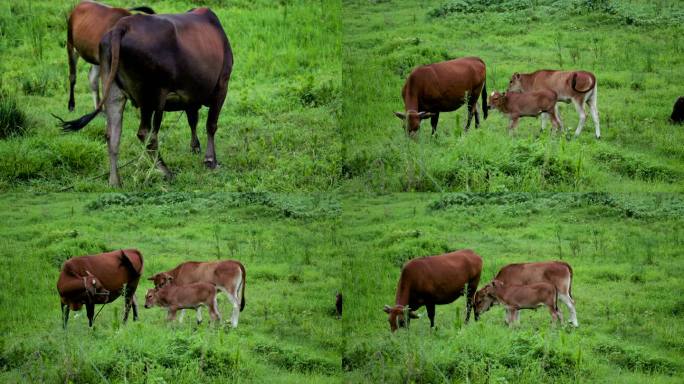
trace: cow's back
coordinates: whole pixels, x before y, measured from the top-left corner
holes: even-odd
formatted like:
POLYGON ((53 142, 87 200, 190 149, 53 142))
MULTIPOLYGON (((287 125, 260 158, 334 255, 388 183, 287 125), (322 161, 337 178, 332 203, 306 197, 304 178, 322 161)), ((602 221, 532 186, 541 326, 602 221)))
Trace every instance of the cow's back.
POLYGON ((554 261, 550 262, 540 262, 530 263, 510 264, 502 268, 494 278, 510 285, 526 285, 543 282, 551 283, 560 289, 559 283, 561 279, 567 278, 571 278, 572 273, 571 268, 567 263, 554 261))
POLYGON ((68 26, 69 32, 73 38, 74 47, 78 52, 86 61, 92 64, 99 64, 98 44, 106 32, 110 30, 121 18, 132 15, 128 10, 121 8, 116 8, 95 2, 83 1, 74 7, 69 17, 68 26))
POLYGON ((223 260, 225 261, 205 262, 186 262, 177 267, 176 275, 173 282, 178 285, 190 284, 200 282, 208 282, 222 286, 226 284, 225 277, 232 277, 236 274, 241 275, 240 263, 232 260, 223 260))

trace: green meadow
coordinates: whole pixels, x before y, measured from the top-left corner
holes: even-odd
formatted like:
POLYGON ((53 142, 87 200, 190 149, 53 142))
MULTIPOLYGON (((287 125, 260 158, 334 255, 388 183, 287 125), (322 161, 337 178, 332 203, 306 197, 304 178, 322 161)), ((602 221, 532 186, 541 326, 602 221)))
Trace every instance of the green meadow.
MULTIPOLYGON (((346 382, 431 383, 680 383, 684 369, 683 272, 684 237, 681 229, 684 200, 681 195, 657 194, 559 193, 455 194, 393 194, 345 201, 343 223, 354 223, 345 227, 343 234, 348 255, 344 269, 349 271, 343 281, 346 301, 343 330, 346 341, 342 361, 346 382), (547 309, 521 311, 520 324, 511 330, 504 323, 505 311, 498 305, 482 315, 479 322, 465 323, 465 301, 460 297, 455 303, 436 307, 435 328, 430 330, 425 308, 417 310, 424 318, 411 321, 409 328, 391 334, 383 305, 394 305, 396 287, 402 264, 411 258, 437 254, 464 248, 474 249, 484 260, 480 287, 488 283, 501 267, 509 263, 548 260, 563 260, 571 264, 574 270, 572 292, 577 308, 579 327, 553 327, 547 309)), ((568 320, 567 308, 559 304, 568 320)))
MULTIPOLYGON (((341 146, 337 121, 341 112, 340 3, 336 1, 210 1, 198 2, 169 0, 136 2, 113 0, 105 3, 117 6, 149 5, 158 13, 181 13, 198 6, 208 6, 217 14, 231 43, 234 55, 234 65, 227 98, 220 116, 216 137, 217 157, 221 167, 215 171, 204 168, 202 155, 193 154, 190 149, 190 129, 182 112, 165 113, 160 134, 160 153, 177 177, 168 183, 154 167, 136 136, 140 113, 128 102, 124 118, 119 163, 125 190, 223 190, 315 191, 332 189, 340 180, 341 146)), ((0 1, 0 139, 0 190, 73 191, 107 191, 108 159, 104 117, 100 116, 82 131, 74 134, 61 134, 51 113, 72 120, 93 110, 93 103, 87 79, 89 64, 79 59, 76 89, 76 110, 68 113, 68 66, 65 46, 67 14, 78 1, 72 0, 0 1)), ((203 149, 207 148, 205 125, 207 109, 202 108, 197 132, 203 149)))
POLYGON ((170 193, 166 194, 111 194, 6 195, 0 198, 0 259, 6 264, 0 273, 0 334, 0 383, 86 383, 107 382, 186 383, 267 382, 271 383, 340 382, 340 358, 342 343, 340 320, 335 317, 334 307, 335 293, 341 286, 338 261, 343 255, 337 246, 340 240, 340 203, 326 196, 195 194, 170 193), (245 307, 236 330, 229 327, 230 305, 224 294, 219 296, 219 305, 225 325, 210 325, 207 310, 203 309, 204 322, 197 326, 193 310, 188 310, 183 323, 167 323, 165 310, 158 308, 144 309, 144 294, 153 284, 145 278, 189 260, 209 261, 219 259, 239 259, 246 267, 245 307), (73 312, 66 331, 62 330, 59 299, 56 284, 62 262, 70 257, 129 247, 140 249, 145 260, 143 277, 137 291, 140 319, 122 325, 123 301, 119 300, 105 306, 89 330, 85 311, 73 312))
POLYGON ((348 189, 358 191, 466 191, 489 192, 522 191, 599 191, 622 192, 682 191, 684 162, 684 129, 667 123, 674 102, 682 93, 681 85, 684 81, 684 14, 679 1, 504 0, 435 0, 411 1, 397 0, 353 1, 344 1, 342 9, 343 35, 343 113, 340 122, 343 128, 343 177, 349 180, 348 189), (480 128, 464 134, 463 128, 467 115, 465 109, 441 114, 437 135, 431 138, 429 120, 425 120, 416 141, 407 140, 400 120, 393 116, 393 111, 403 111, 402 87, 411 70, 417 66, 464 56, 480 56, 487 65, 487 92, 504 91, 512 74, 540 69, 587 70, 596 74, 602 137, 598 142, 594 137, 594 125, 589 117, 579 139, 571 139, 579 117, 571 104, 561 104, 561 114, 568 136, 552 133, 549 126, 540 134, 540 119, 523 118, 513 137, 507 133, 508 119, 494 110, 480 128))

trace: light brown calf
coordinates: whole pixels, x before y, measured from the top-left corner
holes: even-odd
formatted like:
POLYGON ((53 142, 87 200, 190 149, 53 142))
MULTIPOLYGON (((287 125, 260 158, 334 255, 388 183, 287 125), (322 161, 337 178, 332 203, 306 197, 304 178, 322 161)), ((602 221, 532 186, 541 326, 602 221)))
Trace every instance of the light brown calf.
MULTIPOLYGON (((221 319, 216 300, 217 291, 216 286, 210 283, 201 282, 184 285, 167 285, 161 288, 154 288, 147 291, 145 304, 145 308, 150 308, 156 305, 168 309, 168 320, 175 320, 178 309, 195 309, 198 323, 202 322, 200 306, 204 305, 208 308, 212 321, 216 321, 221 319)), ((183 314, 179 320, 182 322, 183 314)))
MULTIPOLYGON (((509 129, 510 133, 517 127, 519 118, 525 116, 537 116, 542 114, 542 121, 544 121, 545 115, 551 116, 553 127, 559 129, 560 125, 560 121, 555 113, 556 96, 555 92, 548 90, 541 90, 521 93, 505 92, 502 94, 497 91, 492 92, 489 99, 489 104, 491 108, 496 109, 510 118, 509 129)), ((542 130, 544 128, 542 122, 542 130)))
MULTIPOLYGON (((508 90, 510 92, 526 92, 547 89, 554 91, 557 95, 557 101, 573 103, 579 115, 579 122, 574 136, 579 136, 585 123, 586 115, 584 104, 588 104, 595 127, 595 133, 597 140, 600 136, 599 115, 597 105, 597 83, 596 78, 593 73, 585 71, 577 71, 539 70, 532 73, 525 74, 515 73, 510 80, 508 90)), ((560 116, 557 104, 554 110, 560 121, 560 116)), ((563 128, 561 121, 561 131, 563 128)))
POLYGON ((558 321, 562 322, 562 315, 557 306, 557 300, 558 296, 557 289, 551 284, 543 282, 526 285, 508 285, 498 280, 494 280, 476 293, 475 298, 475 311, 479 314, 483 313, 490 309, 493 304, 502 304, 506 309, 506 323, 510 326, 519 321, 519 309, 534 309, 542 305, 546 305, 550 312, 554 322, 558 321))

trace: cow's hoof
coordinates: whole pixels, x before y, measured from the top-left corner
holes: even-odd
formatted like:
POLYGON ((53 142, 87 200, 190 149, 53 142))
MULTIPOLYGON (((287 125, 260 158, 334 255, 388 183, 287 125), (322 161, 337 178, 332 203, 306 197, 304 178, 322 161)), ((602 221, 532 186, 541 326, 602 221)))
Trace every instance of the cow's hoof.
POLYGON ((218 163, 215 159, 211 158, 208 158, 204 160, 204 162, 205 166, 210 169, 215 169, 217 168, 219 164, 218 163))
POLYGON ((201 152, 201 148, 200 145, 195 145, 197 146, 191 146, 191 152, 194 154, 199 154, 201 152))

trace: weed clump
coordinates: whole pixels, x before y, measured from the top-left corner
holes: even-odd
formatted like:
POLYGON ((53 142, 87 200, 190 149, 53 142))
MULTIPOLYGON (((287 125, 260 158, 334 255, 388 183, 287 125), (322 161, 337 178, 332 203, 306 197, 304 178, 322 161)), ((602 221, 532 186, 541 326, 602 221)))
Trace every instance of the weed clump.
POLYGON ((27 118, 25 114, 18 106, 14 98, 4 93, 0 93, 0 139, 5 139, 10 137, 23 135, 26 131, 27 118))
POLYGON ((659 373, 670 375, 674 375, 677 371, 676 366, 672 361, 660 357, 650 356, 640 349, 634 348, 624 348, 618 345, 610 343, 601 343, 593 347, 594 351, 598 354, 605 357, 610 361, 615 364, 626 369, 650 374, 659 373))

